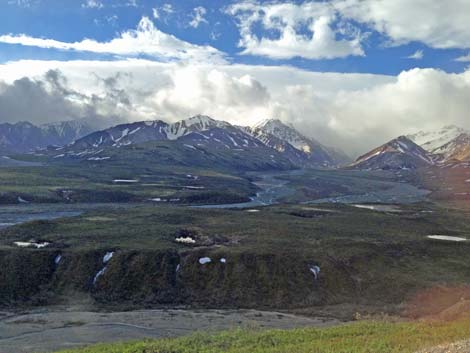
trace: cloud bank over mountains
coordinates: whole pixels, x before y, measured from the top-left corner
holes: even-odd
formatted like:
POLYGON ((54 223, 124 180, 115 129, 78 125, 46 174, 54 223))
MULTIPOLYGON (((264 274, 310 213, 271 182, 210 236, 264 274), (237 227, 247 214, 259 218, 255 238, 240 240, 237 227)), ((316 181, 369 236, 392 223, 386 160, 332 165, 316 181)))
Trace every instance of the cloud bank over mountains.
POLYGON ((267 117, 274 117, 292 123, 308 135, 314 136, 324 143, 336 145, 358 154, 384 140, 406 132, 452 124, 470 128, 470 99, 470 70, 459 74, 450 74, 434 69, 416 69, 403 72, 397 77, 365 74, 316 73, 294 68, 238 65, 194 65, 133 60, 120 62, 35 62, 35 70, 28 61, 0 65, 0 77, 9 72, 9 81, 0 83, 0 121, 24 121, 43 122, 93 116, 112 117, 118 121, 131 121, 151 119, 162 119, 173 121, 200 113, 241 125, 250 124, 267 117), (21 78, 21 73, 28 68, 31 78, 21 78), (11 77, 15 71, 19 77, 11 77))

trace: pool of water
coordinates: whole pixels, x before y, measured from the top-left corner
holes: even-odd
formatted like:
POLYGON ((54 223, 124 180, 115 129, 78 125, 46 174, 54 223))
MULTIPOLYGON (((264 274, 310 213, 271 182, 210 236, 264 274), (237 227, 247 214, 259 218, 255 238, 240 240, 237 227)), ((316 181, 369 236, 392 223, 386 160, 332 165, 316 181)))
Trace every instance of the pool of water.
POLYGON ((77 216, 88 210, 97 209, 102 209, 130 207, 133 205, 131 204, 22 204, 20 205, 10 205, 0 206, 0 229, 30 221, 39 220, 48 220, 60 218, 77 216))

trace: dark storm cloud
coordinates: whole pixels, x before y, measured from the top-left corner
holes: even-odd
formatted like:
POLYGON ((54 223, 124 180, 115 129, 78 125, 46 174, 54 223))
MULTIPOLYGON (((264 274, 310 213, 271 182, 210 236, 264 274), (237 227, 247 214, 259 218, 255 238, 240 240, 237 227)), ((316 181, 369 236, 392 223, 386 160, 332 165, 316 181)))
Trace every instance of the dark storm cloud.
POLYGON ((126 111, 133 106, 124 89, 117 88, 120 74, 108 78, 100 79, 104 94, 99 95, 95 94, 88 96, 70 88, 66 77, 58 70, 49 70, 39 80, 25 77, 16 80, 9 84, 0 80, 0 122, 8 122, 13 123, 21 121, 27 121, 37 124, 85 118, 92 119, 96 118, 106 120, 121 121, 126 111))

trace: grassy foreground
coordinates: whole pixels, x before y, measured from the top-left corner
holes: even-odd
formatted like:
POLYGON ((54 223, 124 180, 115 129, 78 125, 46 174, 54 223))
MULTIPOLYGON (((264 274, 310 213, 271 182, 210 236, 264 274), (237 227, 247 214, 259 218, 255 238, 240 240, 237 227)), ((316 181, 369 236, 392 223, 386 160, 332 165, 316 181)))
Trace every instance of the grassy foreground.
POLYGON ((210 335, 201 333, 174 339, 151 340, 118 344, 104 344, 76 350, 64 351, 62 353, 219 353, 223 352, 232 353, 359 353, 373 353, 412 352, 437 345, 456 341, 470 337, 470 318, 452 322, 408 322, 394 323, 382 321, 365 321, 323 329, 306 328, 308 329, 255 331, 241 330, 228 331, 210 335))

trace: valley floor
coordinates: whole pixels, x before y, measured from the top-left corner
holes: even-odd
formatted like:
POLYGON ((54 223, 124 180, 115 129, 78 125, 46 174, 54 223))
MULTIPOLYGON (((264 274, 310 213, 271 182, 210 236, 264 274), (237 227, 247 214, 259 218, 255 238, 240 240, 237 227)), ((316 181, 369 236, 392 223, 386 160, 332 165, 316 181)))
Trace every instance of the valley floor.
POLYGON ((117 342, 130 340, 173 337, 187 335, 198 331, 211 332, 227 329, 288 329, 306 327, 323 327, 340 324, 338 320, 325 318, 311 318, 284 313, 252 310, 145 310, 122 312, 98 312, 88 311, 84 308, 37 308, 28 312, 16 313, 0 312, 0 353, 12 353, 50 352, 62 349, 69 349, 97 343, 117 342))
MULTIPOLYGON (((98 342, 109 343, 139 339, 161 339, 165 340, 85 349, 79 352, 185 353, 344 352, 414 352, 426 347, 455 342, 470 337, 470 320, 436 322, 380 321, 343 324, 338 320, 317 318, 321 316, 353 321, 357 313, 375 318, 383 313, 415 319, 444 313, 453 319, 456 312, 470 312, 469 259, 470 241, 453 242, 454 239, 470 239, 469 208, 450 207, 448 201, 467 202, 467 170, 444 172, 427 170, 418 175, 404 170, 397 173, 311 170, 239 177, 226 175, 174 174, 168 181, 159 173, 138 175, 140 182, 123 185, 112 183, 116 175, 106 175, 85 194, 94 196, 103 187, 113 195, 118 191, 140 196, 131 202, 112 199, 106 204, 99 204, 84 198, 85 203, 50 204, 35 202, 35 173, 44 173, 44 167, 35 170, 3 170, 0 177, 11 181, 12 202, 21 204, 0 207, 0 288, 0 353, 48 352, 60 349, 73 349, 98 342), (24 187, 24 180, 31 183, 31 195, 16 193, 24 187), (242 209, 232 203, 245 201, 256 193, 255 197, 242 209), (173 195, 182 196, 181 202, 161 202, 173 195), (257 329, 296 329, 292 331, 261 331, 257 329), (446 181, 446 192, 440 191, 441 180, 446 181), (427 305, 421 304, 430 298, 440 298, 427 305), (223 193, 228 186, 232 187, 229 198, 223 193), (77 304, 84 296, 89 304, 77 304), (211 334, 215 330, 233 330, 211 334), (290 314, 275 312, 288 309, 290 314), (213 190, 201 199, 207 189, 213 190), (96 311, 105 308, 114 312, 96 311), (200 330, 206 333, 190 335, 200 330)), ((76 179, 77 195, 82 195, 81 183, 88 179, 76 179)), ((43 190, 50 194, 51 186, 45 185, 43 190)), ((65 174, 61 183, 70 181, 65 174)))

